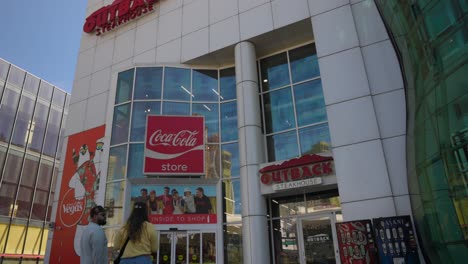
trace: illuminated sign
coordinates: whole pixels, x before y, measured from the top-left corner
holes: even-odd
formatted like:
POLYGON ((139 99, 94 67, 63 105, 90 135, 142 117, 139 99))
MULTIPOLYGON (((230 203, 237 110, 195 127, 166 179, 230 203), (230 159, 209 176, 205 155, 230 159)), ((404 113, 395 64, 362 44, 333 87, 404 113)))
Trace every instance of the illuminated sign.
POLYGON ((111 4, 103 7, 94 12, 89 16, 87 17, 82 30, 87 33, 91 33, 95 31, 98 36, 119 26, 137 18, 154 10, 152 6, 160 0, 116 0, 111 4))

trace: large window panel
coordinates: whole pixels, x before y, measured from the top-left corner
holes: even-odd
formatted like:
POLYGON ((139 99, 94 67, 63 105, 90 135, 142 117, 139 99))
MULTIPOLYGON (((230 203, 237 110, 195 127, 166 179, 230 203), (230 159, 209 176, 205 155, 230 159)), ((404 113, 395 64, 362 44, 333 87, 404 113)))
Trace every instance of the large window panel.
POLYGON ((132 92, 134 73, 134 69, 131 69, 126 71, 118 73, 117 88, 116 93, 115 104, 117 104, 125 102, 130 100, 132 92))
POLYGON ((219 178, 221 173, 220 172, 220 149, 219 144, 207 144, 205 148, 205 170, 206 178, 210 179, 219 178))
POLYGON ((219 123, 218 104, 210 104, 208 103, 204 104, 192 104, 192 116, 204 116, 205 122, 205 126, 208 130, 208 142, 219 142, 219 123))
POLYGON ((41 98, 49 102, 51 101, 53 92, 53 86, 50 84, 44 81, 41 81, 38 96, 41 98))
POLYGON ((25 160, 21 178, 20 187, 17 196, 17 201, 16 205, 18 206, 17 213, 17 217, 22 218, 28 218, 34 191, 35 184, 37 175, 37 171, 39 166, 39 158, 35 156, 30 155, 26 155, 26 159, 25 160))
POLYGON ((302 126, 319 122, 327 121, 325 102, 324 100, 321 82, 320 80, 315 80, 313 81, 294 86, 294 92, 296 104, 296 111, 298 118, 298 125, 302 126))
POLYGON ((56 152, 59 136, 62 117, 62 112, 58 110, 52 108, 49 115, 47 131, 46 132, 45 142, 43 152, 44 154, 49 156, 54 157, 56 152))
POLYGON ((162 77, 162 72, 163 72, 161 67, 144 67, 142 68, 136 68, 136 76, 134 96, 134 100, 145 99, 161 99, 162 77))
POLYGON ((7 150, 6 146, 4 146, 0 145, 0 171, 3 171, 3 164, 4 166, 6 156, 7 150))
POLYGON ((223 178, 227 178, 238 177, 240 176, 239 161, 239 145, 236 141, 236 143, 226 144, 222 145, 221 161, 222 163, 222 174, 223 178))
POLYGON ((31 125, 31 131, 29 135, 27 140, 28 144, 28 149, 38 152, 41 152, 42 145, 44 141, 45 129, 46 129, 49 107, 38 101, 36 104, 35 113, 34 112, 33 122, 31 125))
POLYGON ((291 68, 292 81, 294 83, 317 77, 320 75, 319 67, 316 53, 315 44, 311 44, 289 51, 289 56, 291 68))
POLYGON ((4 61, 0 59, 0 79, 5 80, 6 80, 8 73, 8 69, 9 71, 10 64, 5 61, 4 61))
POLYGON ((234 224, 224 225, 224 240, 223 238, 224 246, 224 263, 229 264, 234 264, 243 263, 242 228, 242 223, 236 223, 234 224))
POLYGON ((21 168, 23 164, 23 159, 24 153, 11 149, 10 148, 5 165, 2 181, 2 185, 0 187, 0 215, 7 216, 12 215, 16 216, 17 210, 17 206, 13 204, 16 195, 19 177, 21 172, 21 168))
POLYGON ((63 115, 62 121, 63 119, 60 130, 58 145, 57 148, 57 154, 56 158, 57 160, 61 160, 62 156, 62 152, 63 142, 65 138, 65 129, 66 125, 67 115, 65 112, 63 115))
POLYGON ((107 225, 111 226, 118 225, 122 224, 123 216, 124 189, 125 184, 124 181, 119 181, 121 182, 109 183, 106 185, 105 206, 107 209, 107 225))
POLYGON ((223 222, 231 223, 232 222, 238 222, 242 221, 241 208, 241 190, 240 179, 236 179, 232 180, 227 180, 223 181, 222 187, 223 195, 223 211, 224 213, 223 218, 223 222))
POLYGON ((128 161, 128 168, 127 177, 130 178, 142 178, 144 177, 143 173, 144 151, 144 144, 130 144, 129 154, 128 161))
POLYGON ((126 160, 127 154, 127 145, 121 145, 123 146, 114 147, 110 148, 109 161, 108 166, 108 170, 107 181, 111 181, 121 179, 123 179, 125 174, 127 164, 126 160))
POLYGON ((133 104, 132 119, 131 130, 131 134, 130 141, 144 141, 145 132, 146 124, 146 116, 152 114, 156 115, 160 113, 160 102, 134 102, 133 104))
POLYGON ((193 86, 192 90, 193 94, 193 101, 202 101, 217 102, 219 97, 218 86, 218 70, 193 70, 193 86))
POLYGON ((34 95, 36 95, 38 91, 39 87, 40 80, 37 78, 31 75, 27 74, 24 85, 24 91, 27 91, 34 95))
POLYGON ((329 131, 328 124, 322 124, 317 126, 307 127, 299 130, 299 136, 301 148, 301 155, 322 153, 331 151, 331 144, 330 135, 329 131))
POLYGON ((287 88, 268 93, 264 95, 265 119, 266 127, 266 131, 268 134, 285 130, 290 129, 295 127, 295 119, 293 107, 291 91, 290 88, 287 88))
POLYGON ((290 159, 298 156, 298 147, 297 142, 296 131, 291 131, 285 133, 277 134, 267 137, 268 157, 268 162, 270 162, 290 159))
POLYGON ((2 101, 0 105, 0 118, 1 122, 0 131, 0 141, 9 142, 12 131, 13 126, 19 99, 19 93, 10 89, 5 89, 2 101))
POLYGON ((52 104, 57 106, 61 108, 63 108, 66 96, 65 92, 62 91, 56 88, 55 87, 53 94, 52 100, 52 104))
POLYGON ((24 71, 13 65, 11 65, 10 71, 9 73, 7 82, 16 86, 20 89, 23 85, 24 80, 25 76, 26 73, 24 71))
POLYGON ((220 97, 221 101, 236 99, 236 83, 235 68, 227 68, 229 69, 220 70, 220 97))
POLYGON ((282 53, 260 60, 261 74, 261 78, 262 90, 266 91, 285 86, 289 84, 290 82, 288 65, 286 53, 282 53))
POLYGON ((193 96, 190 85, 190 69, 186 69, 166 67, 165 69, 164 82, 164 93, 163 98, 167 100, 178 100, 189 101, 191 96, 193 96))
POLYGON ((233 102, 223 103, 221 105, 221 117, 220 115, 221 121, 221 136, 222 142, 224 142, 233 141, 238 139, 237 118, 237 105, 236 101, 231 101, 233 102))
POLYGON ((296 218, 287 219, 275 220, 272 221, 273 229, 273 237, 275 257, 276 263, 286 264, 291 263, 300 263, 299 259, 297 226, 296 223, 296 218))
POLYGON ((129 129, 130 115, 130 103, 122 105, 121 105, 114 108, 114 113, 112 126, 111 145, 119 144, 120 143, 127 142, 128 140, 129 129))
POLYGON ((27 96, 23 95, 21 98, 15 125, 12 137, 12 144, 17 146, 24 147, 29 133, 30 127, 32 124, 32 117, 34 109, 35 100, 27 96))
POLYGON ((40 220, 44 220, 46 216, 47 207, 48 203, 48 198, 50 183, 53 173, 53 162, 48 160, 43 159, 40 163, 39 171, 37 176, 38 180, 36 188, 36 194, 34 198, 31 219, 40 220))
POLYGON ((188 103, 168 102, 163 102, 163 106, 162 113, 164 115, 189 115, 190 113, 190 104, 188 103))

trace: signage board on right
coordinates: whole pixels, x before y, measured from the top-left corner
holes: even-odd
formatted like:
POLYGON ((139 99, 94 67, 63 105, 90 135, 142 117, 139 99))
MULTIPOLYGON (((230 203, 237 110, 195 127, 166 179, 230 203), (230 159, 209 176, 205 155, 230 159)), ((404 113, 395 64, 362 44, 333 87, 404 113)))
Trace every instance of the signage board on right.
POLYGON ((385 264, 413 264, 420 263, 417 250, 417 244, 410 216, 398 216, 394 217, 381 218, 373 219, 373 223, 375 234, 375 238, 379 254, 380 263, 385 264))

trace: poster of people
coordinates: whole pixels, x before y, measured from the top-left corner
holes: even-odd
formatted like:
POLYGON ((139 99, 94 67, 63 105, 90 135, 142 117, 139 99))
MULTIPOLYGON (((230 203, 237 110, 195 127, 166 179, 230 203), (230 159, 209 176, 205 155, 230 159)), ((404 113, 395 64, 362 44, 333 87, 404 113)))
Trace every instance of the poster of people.
POLYGON ((417 250, 417 244, 412 225, 410 216, 396 216, 398 217, 378 218, 373 220, 375 231, 375 238, 379 253, 380 263, 385 264, 413 264, 420 263, 417 250))
POLYGON ((201 186, 193 185, 153 185, 143 184, 132 186, 131 193, 131 202, 144 202, 147 204, 150 222, 157 224, 214 224, 217 222, 216 211, 216 185, 205 185, 201 186))
POLYGON ((100 189, 99 182, 105 182, 104 160, 106 157, 104 143, 105 126, 101 126, 69 136, 67 146, 64 162, 64 168, 61 182, 59 198, 55 222, 54 236, 51 250, 50 263, 59 263, 64 261, 67 263, 79 263, 81 233, 89 222, 89 211, 95 204, 101 204, 104 199, 104 188, 100 189))
POLYGON ((352 221, 339 223, 336 224, 341 263, 346 264, 372 264, 377 263, 377 258, 375 244, 373 236, 372 225, 371 220, 360 220, 356 221, 352 221))

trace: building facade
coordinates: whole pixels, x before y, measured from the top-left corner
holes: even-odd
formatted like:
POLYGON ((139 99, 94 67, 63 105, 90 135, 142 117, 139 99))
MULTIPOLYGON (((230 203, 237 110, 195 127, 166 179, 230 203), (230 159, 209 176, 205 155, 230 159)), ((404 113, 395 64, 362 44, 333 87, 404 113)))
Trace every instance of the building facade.
MULTIPOLYGON (((407 139, 407 105, 413 102, 406 97, 405 83, 394 46, 374 1, 316 0, 179 0, 113 1, 89 0, 70 106, 63 155, 64 165, 60 170, 52 216, 55 220, 54 232, 49 235, 47 259, 52 263, 76 263, 80 254, 77 242, 87 220, 87 209, 94 204, 104 204, 108 209, 108 222, 105 228, 111 249, 115 231, 125 223, 135 200, 148 201, 152 220, 160 238, 160 247, 154 263, 340 263, 338 240, 343 241, 335 224, 346 221, 408 215, 413 216, 408 186, 406 149, 407 139), (187 167, 169 162, 160 166, 166 173, 147 173, 148 157, 161 155, 147 146, 148 142, 166 137, 150 134, 153 116, 203 117, 203 173, 186 175, 187 167), (205 207, 190 209, 190 200, 204 198, 205 207)), ((192 124, 173 121, 165 129, 192 124)), ((349 255, 358 255, 359 250, 351 249, 349 255)))
POLYGON ((70 95, 60 89, 4 60, 0 59, 0 118, 1 122, 0 131, 0 263, 42 263, 45 254, 51 216, 55 185, 61 160, 58 149, 61 149, 64 130, 64 123, 67 118, 70 95))

